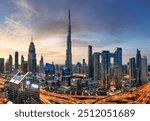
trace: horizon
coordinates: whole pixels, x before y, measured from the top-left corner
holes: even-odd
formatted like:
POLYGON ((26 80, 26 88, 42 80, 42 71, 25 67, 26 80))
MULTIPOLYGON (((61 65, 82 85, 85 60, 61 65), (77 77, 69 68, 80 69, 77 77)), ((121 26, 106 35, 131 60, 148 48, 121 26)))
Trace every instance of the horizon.
POLYGON ((149 14, 150 10, 149 7, 150 1, 134 0, 132 1, 128 0, 124 1, 114 0, 109 1, 95 0, 94 1, 86 0, 81 1, 79 0, 75 1, 71 0, 61 0, 61 2, 57 2, 54 0, 46 0, 42 2, 39 0, 31 0, 33 1, 25 0, 20 1, 18 0, 12 0, 8 1, 2 0, 0 3, 0 11, 3 11, 0 15, 0 57, 3 58, 8 59, 9 54, 11 54, 13 58, 13 64, 15 51, 19 51, 19 64, 21 55, 24 55, 26 61, 27 60, 28 50, 31 39, 30 39, 32 35, 36 49, 37 59, 37 64, 39 64, 41 54, 44 58, 44 63, 51 63, 53 60, 55 64, 65 64, 66 54, 67 33, 68 29, 68 10, 71 9, 72 31, 72 56, 73 64, 76 64, 78 62, 82 62, 82 59, 85 59, 87 64, 88 50, 88 45, 92 45, 93 49, 93 52, 100 52, 103 50, 108 50, 112 53, 115 47, 121 47, 123 50, 123 64, 126 64, 129 60, 129 58, 136 56, 136 49, 138 48, 141 52, 142 57, 146 56, 148 60, 148 63, 150 63, 150 54, 149 50, 150 38, 149 34, 150 30, 149 25, 150 18, 149 14), (11 7, 6 7, 9 5, 11 7))

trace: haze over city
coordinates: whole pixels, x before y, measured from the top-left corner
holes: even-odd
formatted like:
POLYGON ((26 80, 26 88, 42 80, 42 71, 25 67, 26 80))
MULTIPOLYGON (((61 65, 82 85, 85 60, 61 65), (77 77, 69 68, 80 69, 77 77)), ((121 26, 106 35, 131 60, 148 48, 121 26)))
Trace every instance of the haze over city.
POLYGON ((109 50, 112 52, 115 47, 123 47, 123 63, 127 63, 128 59, 136 54, 136 49, 139 48, 142 54, 147 56, 148 60, 150 60, 150 56, 149 47, 150 42, 149 40, 150 36, 149 32, 150 30, 149 25, 150 27, 150 11, 149 4, 150 6, 150 1, 146 0, 126 0, 122 1, 118 0, 75 0, 43 0, 8 0, 10 1, 0 0, 0 12, 1 10, 0 19, 0 57, 4 57, 5 61, 11 53, 14 57, 14 52, 18 51, 20 55, 24 55, 27 60, 28 47, 31 40, 31 35, 34 39, 34 42, 36 47, 37 59, 39 63, 40 56, 43 55, 45 62, 50 62, 54 61, 55 63, 64 64, 65 62, 66 46, 68 26, 68 9, 71 8, 72 28, 72 51, 73 58, 72 60, 74 64, 78 61, 82 61, 83 57, 87 60, 87 48, 90 43, 93 47, 93 51, 109 50))

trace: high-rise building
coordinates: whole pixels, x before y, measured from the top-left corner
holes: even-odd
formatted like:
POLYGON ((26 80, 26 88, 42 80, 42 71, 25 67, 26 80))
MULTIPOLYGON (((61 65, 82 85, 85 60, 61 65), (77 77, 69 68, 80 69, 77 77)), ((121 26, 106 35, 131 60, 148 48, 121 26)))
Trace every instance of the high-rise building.
POLYGON ((123 65, 122 68, 122 74, 125 74, 123 75, 128 74, 128 65, 126 64, 127 65, 123 65))
POLYGON ((102 73, 101 71, 102 76, 101 74, 102 81, 103 83, 102 84, 103 88, 108 89, 109 88, 110 74, 110 65, 111 67, 110 60, 110 52, 108 51, 102 51, 101 56, 101 66, 102 70, 101 68, 102 73))
POLYGON ((21 55, 21 66, 24 62, 24 57, 25 56, 21 55))
POLYGON ((150 65, 148 65, 148 72, 150 72, 150 65))
POLYGON ((9 72, 12 72, 12 66, 13 62, 12 55, 9 55, 9 72))
POLYGON ((100 56, 98 55, 101 55, 97 52, 96 51, 93 55, 93 76, 95 81, 98 81, 100 78, 100 56))
POLYGON ((141 74, 141 55, 140 50, 137 49, 136 60, 136 74, 137 78, 136 80, 137 82, 136 81, 137 86, 141 86, 142 85, 141 74))
POLYGON ((0 58, 0 73, 4 73, 4 58, 0 58))
POLYGON ((21 70, 24 74, 27 73, 28 69, 28 62, 26 61, 24 61, 21 66, 21 70))
POLYGON ((88 74, 91 79, 93 76, 93 62, 92 59, 93 61, 92 56, 92 46, 90 44, 88 47, 88 74))
POLYGON ((41 56, 40 63, 40 71, 39 72, 44 74, 45 73, 44 68, 44 61, 43 56, 41 56))
POLYGON ((130 58, 129 61, 129 76, 130 82, 129 80, 130 84, 130 87, 136 86, 136 69, 135 58, 130 58))
POLYGON ((71 36, 71 20, 70 9, 69 12, 69 21, 68 30, 67 43, 66 56, 66 66, 70 68, 70 69, 72 73, 72 49, 71 36))
POLYGON ((19 67, 18 60, 18 52, 16 50, 15 55, 15 69, 16 71, 19 67))
POLYGON ((8 74, 9 70, 9 60, 8 58, 5 64, 5 70, 8 74))
POLYGON ((12 102, 16 104, 38 104, 40 101, 40 85, 39 80, 36 79, 36 78, 32 72, 28 72, 25 74, 24 74, 20 72, 19 72, 10 80, 9 85, 11 86, 8 86, 8 99, 12 102))
POLYGON ((147 57, 145 55, 141 60, 141 76, 142 84, 145 84, 147 81, 147 74, 148 70, 147 65, 147 57))
POLYGON ((114 65, 120 67, 122 67, 122 48, 115 48, 114 53, 114 65))
POLYGON ((33 72, 31 73, 36 74, 37 69, 36 65, 37 67, 36 60, 36 53, 35 46, 32 40, 30 43, 28 57, 28 72, 33 72))
POLYGON ((82 64, 82 72, 83 74, 87 74, 87 65, 85 61, 85 59, 83 59, 82 64))
POLYGON ((75 65, 75 73, 81 74, 82 72, 82 64, 80 62, 76 62, 78 63, 75 65))

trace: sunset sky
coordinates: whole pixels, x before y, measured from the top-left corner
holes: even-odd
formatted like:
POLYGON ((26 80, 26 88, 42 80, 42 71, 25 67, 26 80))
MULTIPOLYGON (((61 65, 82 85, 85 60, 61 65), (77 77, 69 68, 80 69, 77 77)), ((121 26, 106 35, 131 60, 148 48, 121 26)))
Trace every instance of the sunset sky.
POLYGON ((87 51, 89 43, 93 46, 93 51, 101 52, 103 50, 110 50, 112 53, 115 47, 123 47, 123 63, 126 63, 129 59, 131 57, 135 56, 137 47, 141 50, 142 56, 146 55, 148 59, 148 62, 150 62, 150 0, 0 0, 0 57, 5 57, 5 62, 10 53, 14 57, 15 50, 19 52, 19 56, 24 55, 27 61, 28 48, 31 40, 31 36, 33 36, 36 48, 37 58, 38 63, 41 55, 44 55, 44 62, 53 62, 60 64, 65 64, 66 43, 67 39, 68 23, 68 9, 71 8, 72 30, 72 49, 73 61, 74 65, 78 61, 82 61, 83 58, 85 58, 87 63, 87 51))

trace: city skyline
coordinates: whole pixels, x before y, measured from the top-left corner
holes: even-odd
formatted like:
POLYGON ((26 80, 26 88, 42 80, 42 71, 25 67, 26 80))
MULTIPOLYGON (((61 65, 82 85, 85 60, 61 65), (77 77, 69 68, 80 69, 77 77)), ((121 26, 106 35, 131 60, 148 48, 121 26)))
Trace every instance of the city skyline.
POLYGON ((41 0, 32 1, 24 0, 21 1, 17 0, 6 1, 2 0, 0 3, 0 10, 3 12, 0 15, 0 57, 5 57, 5 63, 11 53, 14 60, 15 52, 18 51, 19 53, 19 64, 20 62, 20 56, 24 55, 26 61, 28 52, 27 48, 31 40, 31 36, 33 36, 36 48, 37 58, 38 65, 41 55, 44 57, 45 62, 53 62, 60 64, 65 64, 66 55, 66 44, 68 20, 68 14, 67 12, 69 8, 71 9, 72 21, 72 56, 73 64, 75 64, 79 61, 82 62, 82 59, 86 58, 86 64, 88 61, 88 45, 93 45, 93 52, 100 52, 103 50, 110 50, 111 53, 115 47, 121 47, 123 50, 123 64, 129 61, 129 58, 135 56, 137 47, 141 50, 141 54, 147 56, 148 60, 150 60, 149 45, 149 28, 148 28, 150 16, 148 14, 150 10, 148 7, 149 1, 136 0, 130 1, 125 1, 119 2, 119 0, 104 1, 100 0, 88 1, 82 1, 63 0, 57 3, 53 0, 46 0, 41 3, 41 0), (78 9, 75 8, 78 6, 78 9), (124 6, 123 8, 120 6, 124 6))

